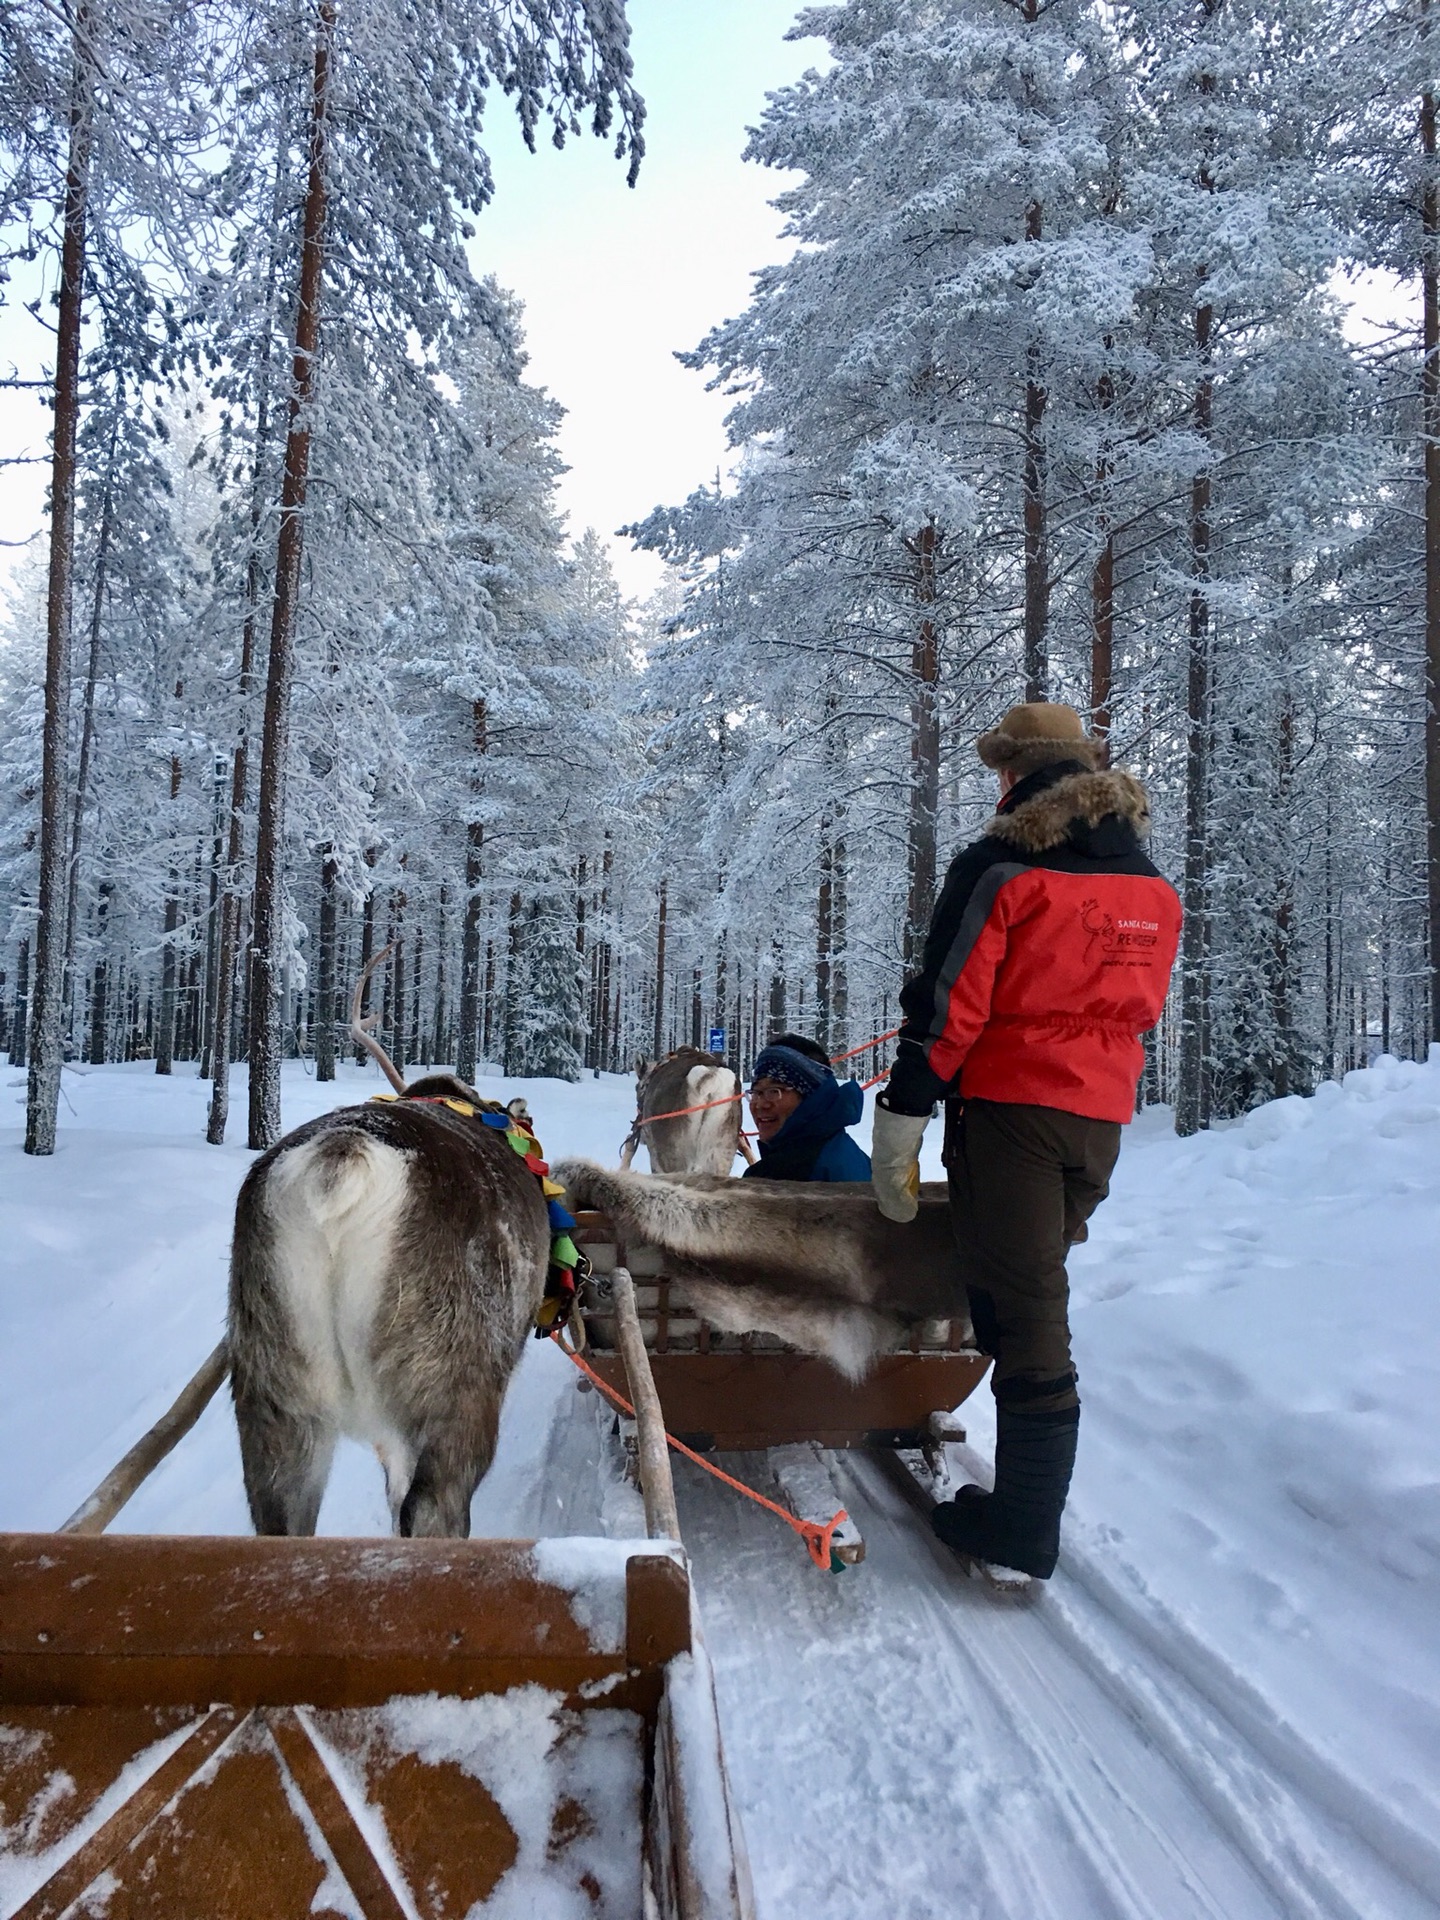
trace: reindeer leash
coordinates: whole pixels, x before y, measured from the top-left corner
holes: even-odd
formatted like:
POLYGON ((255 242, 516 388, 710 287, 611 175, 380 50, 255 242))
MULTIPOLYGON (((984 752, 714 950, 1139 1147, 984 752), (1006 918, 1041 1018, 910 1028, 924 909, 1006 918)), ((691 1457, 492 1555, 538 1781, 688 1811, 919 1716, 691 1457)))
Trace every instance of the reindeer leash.
MULTIPOLYGON (((804 1520, 714 1465, 666 1430, 663 1435, 669 1446, 709 1474, 779 1517, 803 1540, 813 1564, 821 1571, 842 1572, 845 1566, 833 1549, 833 1536, 838 1527, 849 1518, 847 1511, 840 1508, 828 1522, 804 1520)), ((635 1418, 635 1409, 627 1399, 607 1383, 578 1353, 564 1344, 558 1327, 554 1327, 549 1336, 566 1356, 614 1406, 628 1417, 635 1418)))

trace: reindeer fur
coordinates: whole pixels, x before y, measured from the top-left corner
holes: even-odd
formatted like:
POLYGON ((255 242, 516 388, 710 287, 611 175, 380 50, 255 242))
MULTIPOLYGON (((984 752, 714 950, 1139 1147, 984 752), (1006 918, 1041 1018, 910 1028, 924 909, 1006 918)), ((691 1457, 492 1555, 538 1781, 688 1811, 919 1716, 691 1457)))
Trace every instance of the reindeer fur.
POLYGON ((699 1315, 724 1332, 768 1332, 803 1350, 822 1354, 851 1379, 860 1378, 880 1353, 894 1348, 916 1323, 969 1316, 944 1186, 927 1185, 916 1221, 898 1226, 881 1216, 868 1183, 768 1183, 695 1175, 659 1177, 609 1171, 587 1160, 571 1158, 554 1168, 572 1208, 597 1208, 609 1217, 623 1242, 658 1248, 699 1315))
POLYGON ((253 1164, 238 1197, 230 1279, 229 1348, 247 1498, 258 1534, 313 1534, 337 1438, 342 1432, 376 1447, 384 1469, 395 1532, 408 1535, 468 1536, 470 1496, 492 1461, 503 1395, 543 1294, 549 1251, 549 1220, 539 1184, 501 1134, 438 1104, 416 1104, 416 1096, 480 1099, 452 1075, 431 1075, 408 1088, 408 1099, 338 1109, 295 1130, 253 1164))
POLYGON ((646 1146, 652 1172, 666 1174, 685 1173, 728 1174, 736 1154, 741 1122, 740 1087, 737 1077, 716 1055, 684 1046, 652 1064, 637 1062, 637 1127, 622 1153, 622 1167, 629 1168, 637 1144, 646 1146), (678 1118, 639 1125, 648 1115, 670 1113, 712 1101, 730 1102, 678 1118))

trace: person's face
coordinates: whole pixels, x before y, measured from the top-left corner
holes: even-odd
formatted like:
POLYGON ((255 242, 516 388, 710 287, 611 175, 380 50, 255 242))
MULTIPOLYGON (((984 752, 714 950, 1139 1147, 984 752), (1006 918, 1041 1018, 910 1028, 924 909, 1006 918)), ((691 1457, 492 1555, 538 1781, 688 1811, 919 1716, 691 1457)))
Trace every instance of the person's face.
POLYGON ((999 776, 999 796, 1002 801, 1016 785, 1017 777, 1012 769, 1007 768, 1000 771, 999 776))
POLYGON ((768 1143, 802 1102, 802 1095, 794 1089, 779 1084, 766 1076, 753 1083, 749 1097, 752 1116, 759 1139, 768 1143))

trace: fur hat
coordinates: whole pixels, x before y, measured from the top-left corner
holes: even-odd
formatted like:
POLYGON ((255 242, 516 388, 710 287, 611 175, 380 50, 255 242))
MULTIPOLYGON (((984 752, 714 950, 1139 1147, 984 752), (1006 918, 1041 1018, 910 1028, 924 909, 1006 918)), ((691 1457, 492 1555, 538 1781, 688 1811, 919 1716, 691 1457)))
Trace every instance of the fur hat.
POLYGON ((1020 777, 1057 762, 1074 761, 1093 769, 1103 764, 1104 744, 1086 733, 1080 715, 1067 704, 1034 702, 1013 707, 993 730, 980 734, 976 747, 983 764, 997 771, 1010 770, 1020 777))

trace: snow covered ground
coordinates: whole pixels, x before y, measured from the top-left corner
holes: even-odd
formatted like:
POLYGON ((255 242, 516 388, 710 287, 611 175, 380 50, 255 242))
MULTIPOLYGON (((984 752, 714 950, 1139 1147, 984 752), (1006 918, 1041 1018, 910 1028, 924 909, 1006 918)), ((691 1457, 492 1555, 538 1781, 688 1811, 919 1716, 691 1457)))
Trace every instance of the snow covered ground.
MULTIPOLYGON (((1035 1607, 1008 1611, 963 1577, 873 1465, 857 1456, 838 1467, 840 1491, 869 1545, 862 1568, 822 1577, 774 1520, 685 1468, 677 1488, 720 1688, 728 1751, 765 1920, 944 1920, 1331 1916, 1375 1920, 1440 1913, 1440 1125, 1440 1058, 1423 1067, 1388 1062, 1185 1143, 1151 1113, 1130 1134, 1111 1197, 1073 1261, 1075 1328, 1086 1413, 1061 1569, 1035 1607)), ((219 1336, 230 1207, 249 1155, 203 1144, 204 1086, 137 1066, 66 1075, 60 1152, 47 1162, 20 1153, 21 1074, 5 1074, 11 1120, 0 1139, 0 1528, 55 1526, 165 1405, 219 1336)), ((577 1397, 561 1356, 533 1347, 509 1395, 498 1460, 474 1504, 477 1533, 595 1532, 602 1516, 594 1399, 577 1397)), ((246 1524, 232 1420, 222 1396, 116 1523, 137 1530, 240 1531, 246 1524)), ((628 1079, 526 1087, 546 1149, 613 1160, 633 1109, 628 1079)), ((379 1532, 387 1520, 378 1467, 353 1447, 338 1458, 321 1530, 379 1532)), ((376 1088, 372 1071, 321 1089, 297 1067, 286 1083, 286 1124, 376 1088)), ((983 1453, 990 1406, 984 1391, 966 1408, 974 1446, 983 1453)))

